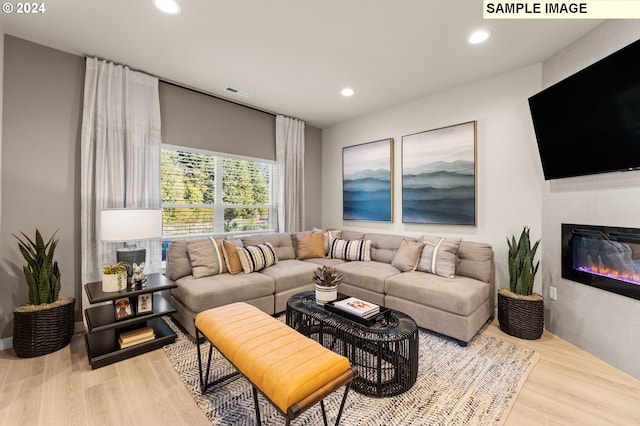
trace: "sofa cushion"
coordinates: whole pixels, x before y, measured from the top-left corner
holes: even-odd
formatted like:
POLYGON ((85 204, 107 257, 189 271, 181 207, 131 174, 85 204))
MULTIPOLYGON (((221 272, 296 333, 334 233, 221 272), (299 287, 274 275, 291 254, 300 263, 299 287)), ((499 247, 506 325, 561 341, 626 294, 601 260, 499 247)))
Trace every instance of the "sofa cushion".
POLYGON ((258 234, 240 237, 244 246, 263 244, 269 242, 274 248, 279 261, 290 259, 295 259, 295 252, 291 233, 266 233, 264 234, 258 234))
POLYGON ((184 240, 177 240, 171 242, 167 250, 166 273, 167 277, 173 281, 192 274, 190 259, 188 258, 187 242, 184 240))
POLYGON ((390 277, 386 280, 385 289, 386 295, 404 299, 410 299, 416 303, 462 316, 468 316, 484 303, 489 297, 493 297, 491 286, 483 282, 467 277, 458 276, 453 280, 428 273, 416 271, 417 272, 407 272, 390 277))
POLYGON ((331 258, 342 259, 352 261, 370 261, 371 259, 370 255, 371 245, 371 240, 343 240, 335 238, 331 240, 328 257, 331 258))
POLYGON ((386 263, 377 262, 352 261, 334 266, 336 270, 343 275, 343 283, 347 283, 357 287, 365 289, 382 294, 384 293, 385 281, 388 277, 396 275, 401 273, 398 269, 386 263))
POLYGON ((171 289, 171 294, 192 311, 199 312, 215 307, 241 301, 253 300, 261 297, 272 296, 275 290, 275 284, 272 278, 260 273, 231 275, 226 273, 195 279, 191 276, 184 277, 175 281, 178 287, 171 289))
POLYGON ((268 276, 274 280, 275 284, 275 292, 279 293, 313 283, 313 277, 314 271, 318 268, 318 264, 292 259, 287 259, 267 268, 263 269, 260 273, 268 276))
POLYGON ((194 278, 198 278, 226 272, 226 267, 222 250, 219 242, 212 237, 192 240, 187 240, 187 248, 192 270, 192 274, 194 278))
POLYGON ((372 233, 366 233, 363 239, 367 240, 371 240, 371 260, 390 264, 393 260, 403 240, 415 240, 414 238, 390 234, 372 233))
POLYGON ((323 234, 320 232, 303 232, 295 234, 296 244, 296 259, 301 260, 312 258, 321 258, 325 257, 324 238, 323 234))
POLYGON ((244 273, 249 273, 259 271, 265 268, 274 265, 279 261, 272 245, 268 243, 243 247, 238 247, 237 251, 244 273))
POLYGON ((347 240, 359 240, 364 239, 364 233, 356 231, 344 230, 342 230, 340 236, 334 236, 334 238, 337 238, 347 240))
POLYGON ((242 265, 237 249, 238 247, 242 247, 242 243, 237 241, 233 241, 223 240, 222 246, 226 265, 229 273, 233 275, 238 274, 243 271, 242 265))
POLYGON ((457 255, 461 241, 459 238, 447 238, 424 236, 423 239, 425 243, 421 256, 416 269, 419 271, 427 272, 447 278, 454 278, 456 269, 457 255))
POLYGON ((456 274, 459 275, 477 279, 488 283, 492 281, 493 267, 493 260, 494 254, 491 245, 484 243, 466 241, 462 241, 458 254, 458 262, 456 266, 456 274))
POLYGON ((424 247, 425 243, 420 241, 413 241, 404 239, 401 244, 392 261, 391 265, 403 272, 410 272, 415 271, 422 252, 424 247))

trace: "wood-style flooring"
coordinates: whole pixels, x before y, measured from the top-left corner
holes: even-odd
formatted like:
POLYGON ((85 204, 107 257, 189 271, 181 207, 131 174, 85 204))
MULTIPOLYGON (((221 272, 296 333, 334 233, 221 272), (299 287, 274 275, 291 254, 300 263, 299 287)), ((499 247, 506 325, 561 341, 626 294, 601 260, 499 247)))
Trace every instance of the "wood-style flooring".
MULTIPOLYGON (((89 367, 82 335, 75 335, 68 347, 49 355, 28 359, 17 359, 12 350, 0 351, 0 425, 113 425, 126 426, 149 425, 208 425, 208 421, 196 405, 176 373, 162 349, 94 370, 89 367)), ((542 357, 531 372, 516 401, 505 425, 640 425, 640 382, 547 332, 539 340, 531 341, 513 338, 501 332, 495 321, 483 330, 483 334, 505 339, 536 350, 542 357)))

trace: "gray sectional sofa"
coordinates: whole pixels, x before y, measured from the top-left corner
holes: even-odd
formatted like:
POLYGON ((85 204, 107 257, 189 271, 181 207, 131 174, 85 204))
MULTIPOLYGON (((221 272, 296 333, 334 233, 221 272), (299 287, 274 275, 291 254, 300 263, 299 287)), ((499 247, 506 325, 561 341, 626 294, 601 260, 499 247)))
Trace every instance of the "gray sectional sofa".
POLYGON ((420 238, 386 234, 348 231, 319 232, 273 233, 244 236, 234 241, 215 239, 182 240, 172 242, 167 251, 166 275, 176 283, 178 287, 170 291, 170 301, 178 311, 173 316, 191 335, 195 334, 193 322, 198 312, 242 300, 272 315, 284 311, 289 297, 299 292, 314 289, 313 272, 321 265, 333 266, 344 276, 338 292, 404 312, 413 317, 419 326, 454 338, 464 346, 494 314, 494 268, 493 251, 490 245, 458 239, 424 236, 420 238), (258 266, 249 264, 256 259, 248 252, 257 248, 273 254, 273 258, 264 268, 264 256, 259 256, 258 266), (228 256, 237 250, 245 253, 242 268, 232 263, 230 272, 228 256), (318 248, 319 240, 324 247, 318 248))

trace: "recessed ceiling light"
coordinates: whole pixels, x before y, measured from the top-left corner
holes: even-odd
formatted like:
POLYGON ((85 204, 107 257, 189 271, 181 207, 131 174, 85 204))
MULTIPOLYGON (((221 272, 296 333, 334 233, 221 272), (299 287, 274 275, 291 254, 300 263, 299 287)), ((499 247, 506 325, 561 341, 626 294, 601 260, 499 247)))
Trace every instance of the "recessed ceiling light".
POLYGON ((475 31, 469 36, 468 41, 470 44, 479 44, 485 41, 489 38, 490 34, 489 30, 484 29, 480 29, 475 31))
POLYGON ((181 6, 174 0, 153 0, 154 5, 160 10, 165 13, 170 14, 178 14, 181 10, 181 6))
POLYGON ((345 97, 349 97, 353 95, 354 94, 354 90, 351 88, 347 87, 347 88, 342 89, 340 93, 341 93, 341 95, 345 97))

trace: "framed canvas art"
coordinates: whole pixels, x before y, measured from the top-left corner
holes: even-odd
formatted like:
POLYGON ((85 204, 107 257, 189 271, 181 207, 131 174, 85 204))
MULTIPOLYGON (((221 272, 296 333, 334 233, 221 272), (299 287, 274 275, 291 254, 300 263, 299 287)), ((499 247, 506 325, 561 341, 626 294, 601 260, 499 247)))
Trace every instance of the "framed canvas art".
POLYGON ((402 137, 402 222, 407 223, 467 225, 476 226, 476 121, 464 123, 405 136, 402 137))
POLYGON ((343 220, 358 220, 388 222, 392 222, 393 188, 393 138, 381 140, 343 148, 343 220))

